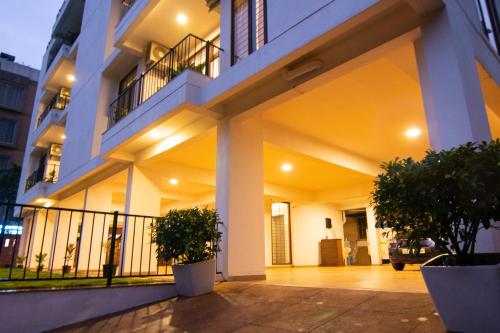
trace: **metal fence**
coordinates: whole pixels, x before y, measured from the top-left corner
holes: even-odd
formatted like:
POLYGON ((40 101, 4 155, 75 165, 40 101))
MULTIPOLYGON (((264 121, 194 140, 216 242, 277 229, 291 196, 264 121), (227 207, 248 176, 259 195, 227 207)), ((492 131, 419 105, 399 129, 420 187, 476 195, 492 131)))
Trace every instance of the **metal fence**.
POLYGON ((106 212, 5 203, 0 203, 1 221, 0 240, 0 258, 2 258, 0 270, 0 281, 54 280, 75 279, 106 279, 106 286, 111 286, 113 279, 120 277, 147 277, 172 275, 170 264, 156 259, 156 246, 152 238, 151 226, 156 217, 152 216, 124 214, 117 212, 106 212), (17 233, 17 237, 12 237, 13 230, 17 233))
POLYGON ((161 59, 154 63, 138 78, 128 85, 127 87, 110 106, 109 128, 119 121, 165 86, 172 80, 186 69, 190 69, 198 72, 201 74, 214 78, 219 75, 219 61, 221 49, 217 46, 196 36, 190 34, 167 52, 161 59))

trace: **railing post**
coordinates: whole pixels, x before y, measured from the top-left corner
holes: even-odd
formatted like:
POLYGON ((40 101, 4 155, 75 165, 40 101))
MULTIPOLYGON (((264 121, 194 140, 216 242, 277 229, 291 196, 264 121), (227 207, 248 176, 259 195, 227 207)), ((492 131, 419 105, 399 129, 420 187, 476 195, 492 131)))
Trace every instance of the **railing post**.
POLYGON ((0 235, 0 255, 1 255, 3 247, 4 237, 7 224, 9 208, 9 202, 8 200, 5 204, 6 209, 5 210, 4 219, 1 225, 2 227, 2 229, 0 235))
POLYGON ((210 44, 207 40, 206 42, 206 48, 205 53, 206 51, 205 69, 205 75, 209 77, 210 77, 210 44))
POLYGON ((111 240, 109 258, 108 262, 107 287, 111 287, 112 281, 114 269, 113 270, 114 260, 115 245, 117 229, 118 217, 118 211, 115 211, 113 217, 112 235, 111 240))

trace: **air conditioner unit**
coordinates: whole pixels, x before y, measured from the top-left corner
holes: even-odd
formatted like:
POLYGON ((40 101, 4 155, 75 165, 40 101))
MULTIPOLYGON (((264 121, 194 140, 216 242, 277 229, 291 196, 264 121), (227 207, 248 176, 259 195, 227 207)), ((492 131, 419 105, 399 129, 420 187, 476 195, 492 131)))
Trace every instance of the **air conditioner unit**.
POLYGON ((61 157, 62 153, 62 145, 60 144, 51 144, 50 149, 50 153, 48 154, 52 157, 61 157))
POLYGON ((166 55, 170 50, 169 48, 154 42, 151 42, 148 49, 147 55, 147 59, 146 59, 148 64, 157 62, 158 61, 166 55))

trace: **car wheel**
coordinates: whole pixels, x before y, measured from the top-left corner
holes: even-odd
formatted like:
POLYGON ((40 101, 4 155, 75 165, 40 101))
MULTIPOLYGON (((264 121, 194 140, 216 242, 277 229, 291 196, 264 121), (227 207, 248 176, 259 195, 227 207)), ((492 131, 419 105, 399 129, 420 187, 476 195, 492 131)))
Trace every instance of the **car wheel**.
POLYGON ((393 266, 394 270, 398 271, 402 271, 404 269, 405 265, 404 263, 392 263, 392 268, 393 266))

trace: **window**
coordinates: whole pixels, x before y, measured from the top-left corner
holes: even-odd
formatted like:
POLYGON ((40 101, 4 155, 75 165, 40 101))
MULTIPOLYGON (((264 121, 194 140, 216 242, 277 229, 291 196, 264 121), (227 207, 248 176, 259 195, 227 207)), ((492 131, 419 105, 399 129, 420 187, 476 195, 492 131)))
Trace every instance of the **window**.
POLYGON ((22 110, 23 104, 24 91, 23 87, 22 87, 5 82, 0 81, 0 106, 13 110, 20 111, 22 110))
POLYGON ((499 13, 499 9, 495 3, 495 0, 477 0, 478 11, 484 34, 495 51, 500 54, 500 28, 499 13))
POLYGON ((267 42, 266 19, 266 0, 232 0, 232 63, 234 64, 245 58, 254 51, 260 48, 267 42))
POLYGON ((271 208, 271 222, 272 254, 272 265, 283 265, 292 263, 291 259, 290 218, 290 204, 285 202, 278 202, 276 203, 272 203, 271 208))
POLYGON ((4 144, 13 145, 15 144, 17 125, 17 123, 15 120, 7 119, 0 119, 0 144, 4 144))

